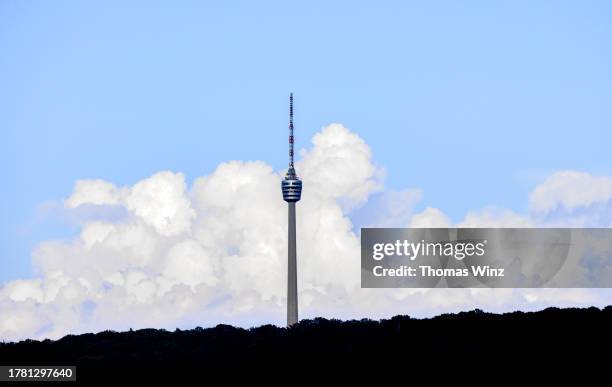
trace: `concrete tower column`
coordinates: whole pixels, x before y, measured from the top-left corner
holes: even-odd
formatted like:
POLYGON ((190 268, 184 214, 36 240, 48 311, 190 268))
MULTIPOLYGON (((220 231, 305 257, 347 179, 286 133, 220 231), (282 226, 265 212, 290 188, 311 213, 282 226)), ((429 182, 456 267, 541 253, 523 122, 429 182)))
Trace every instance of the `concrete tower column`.
POLYGON ((288 205, 288 277, 287 300, 287 326, 290 326, 298 322, 298 306, 297 283, 297 269, 296 246, 296 202, 289 202, 288 205))

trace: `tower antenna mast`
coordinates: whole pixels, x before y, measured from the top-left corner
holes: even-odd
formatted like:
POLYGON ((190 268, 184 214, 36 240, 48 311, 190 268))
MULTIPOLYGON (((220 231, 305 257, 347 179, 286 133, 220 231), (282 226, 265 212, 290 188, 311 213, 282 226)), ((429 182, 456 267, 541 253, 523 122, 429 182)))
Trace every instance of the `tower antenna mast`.
POLYGON ((289 168, 294 170, 294 135, 293 112, 293 93, 290 93, 289 108, 289 168))

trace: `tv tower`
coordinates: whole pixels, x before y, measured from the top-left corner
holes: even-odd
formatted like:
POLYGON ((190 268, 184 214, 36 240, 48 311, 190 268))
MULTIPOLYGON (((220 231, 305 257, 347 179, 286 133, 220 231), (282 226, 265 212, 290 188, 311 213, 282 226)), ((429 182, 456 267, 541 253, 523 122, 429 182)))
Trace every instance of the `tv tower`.
POLYGON ((297 271, 296 248, 296 211, 295 207, 296 203, 301 198, 302 182, 298 177, 294 168, 294 144, 293 107, 293 93, 291 93, 289 99, 289 165, 288 170, 281 184, 282 188, 283 199, 288 203, 288 272, 287 305, 287 325, 288 327, 298 322, 297 271))

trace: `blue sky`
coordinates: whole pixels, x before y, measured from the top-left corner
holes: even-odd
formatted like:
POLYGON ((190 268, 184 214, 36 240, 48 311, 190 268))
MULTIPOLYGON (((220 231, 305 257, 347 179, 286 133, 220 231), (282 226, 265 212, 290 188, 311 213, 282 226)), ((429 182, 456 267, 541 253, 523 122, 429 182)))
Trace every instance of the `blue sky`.
POLYGON ((2 1, 0 7, 0 171, 3 178, 0 229, 0 281, 31 275, 30 250, 42 240, 72 237, 78 226, 54 213, 52 204, 68 197, 77 178, 100 178, 125 186, 164 169, 184 172, 189 180, 211 172, 220 162, 235 159, 264 161, 280 169, 285 166, 287 96, 290 90, 296 94, 297 147, 303 147, 322 126, 338 121, 360 135, 371 146, 376 162, 387 170, 386 186, 397 190, 415 186, 425 192, 420 206, 434 205, 458 221, 469 210, 495 204, 524 213, 528 194, 550 172, 572 168, 597 175, 612 173, 612 44, 612 4, 608 2, 515 1, 511 2, 318 2, 296 5, 285 2, 120 2, 2 1))

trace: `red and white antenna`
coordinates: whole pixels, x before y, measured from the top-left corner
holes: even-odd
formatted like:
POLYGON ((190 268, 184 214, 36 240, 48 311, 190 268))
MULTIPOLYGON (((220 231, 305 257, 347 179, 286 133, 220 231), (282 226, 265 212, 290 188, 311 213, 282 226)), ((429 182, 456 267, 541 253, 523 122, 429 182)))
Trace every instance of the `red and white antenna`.
POLYGON ((294 168, 294 137, 293 114, 293 93, 290 93, 289 108, 289 168, 292 169, 294 168))

